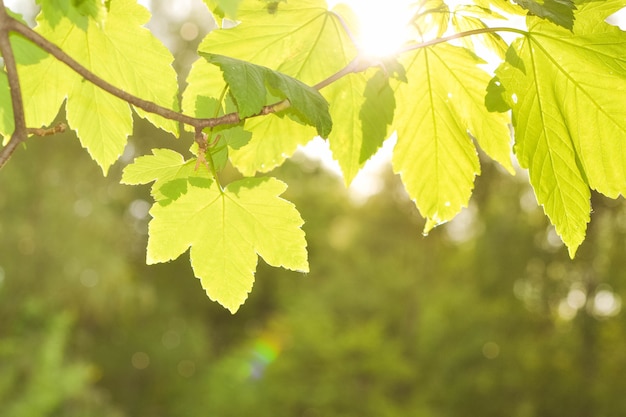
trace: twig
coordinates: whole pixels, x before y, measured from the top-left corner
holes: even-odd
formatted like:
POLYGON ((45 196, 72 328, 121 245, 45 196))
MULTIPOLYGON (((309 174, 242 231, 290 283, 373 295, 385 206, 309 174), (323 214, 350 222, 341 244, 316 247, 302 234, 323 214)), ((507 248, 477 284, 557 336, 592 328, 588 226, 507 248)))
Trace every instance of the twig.
POLYGON ((27 132, 29 135, 44 136, 50 136, 59 133, 65 132, 68 126, 64 123, 60 123, 50 128, 27 128, 27 132))

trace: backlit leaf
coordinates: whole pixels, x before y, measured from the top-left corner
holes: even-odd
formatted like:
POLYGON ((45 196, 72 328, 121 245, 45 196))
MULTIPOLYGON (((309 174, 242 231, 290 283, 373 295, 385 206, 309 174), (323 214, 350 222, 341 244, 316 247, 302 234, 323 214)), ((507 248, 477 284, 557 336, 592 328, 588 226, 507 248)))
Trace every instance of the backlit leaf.
POLYGON ((196 159, 185 161, 182 155, 170 149, 152 149, 153 155, 142 156, 135 159, 133 163, 125 166, 120 183, 132 185, 145 184, 155 181, 150 192, 156 201, 179 198, 177 194, 172 195, 171 191, 173 188, 170 182, 175 181, 182 182, 185 188, 189 178, 199 178, 210 179, 211 175, 205 167, 199 166, 196 170, 196 159), (169 189, 163 190, 162 188, 170 184, 169 189))
MULTIPOLYGON (((110 3, 110 10, 104 22, 98 21, 82 8, 91 3, 70 4, 66 9, 55 7, 68 0, 57 0, 57 2, 43 2, 36 30, 98 76, 130 93, 174 110, 178 109, 176 74, 171 66, 173 58, 167 49, 143 26, 150 18, 149 12, 132 0, 117 0, 110 3)), ((25 108, 28 126, 48 126, 55 117, 62 102, 67 98, 68 124, 76 131, 83 145, 106 173, 110 166, 123 152, 127 138, 132 132, 132 118, 128 104, 91 86, 63 64, 50 57, 28 58, 27 54, 20 54, 20 75, 24 86, 25 108)), ((146 118, 158 127, 176 134, 178 127, 176 122, 136 109, 139 115, 146 118)))
POLYGON ((512 172, 507 117, 504 113, 489 113, 484 104, 484 93, 490 76, 476 66, 483 61, 465 49, 444 44, 415 51, 403 63, 407 71, 408 84, 400 83, 396 89, 397 108, 394 125, 398 133, 398 140, 393 153, 392 163, 395 172, 400 174, 405 187, 423 216, 427 218, 425 233, 437 225, 450 220, 467 204, 473 188, 474 177, 481 171, 475 147, 468 133, 475 137, 482 148, 491 156, 512 172))
MULTIPOLYGON (((308 85, 313 85, 339 71, 356 56, 357 52, 336 15, 328 10, 325 2, 321 0, 304 0, 296 2, 279 2, 277 13, 269 13, 266 1, 244 0, 239 7, 238 16, 240 23, 233 28, 211 31, 198 47, 200 52, 224 55, 267 67, 297 79, 308 85)), ((305 126, 296 125, 290 119, 271 116, 246 121, 246 129, 262 132, 254 135, 248 144, 235 151, 230 151, 231 161, 242 173, 249 175, 255 172, 266 172, 279 165, 296 150, 298 146, 306 143, 315 136, 315 131, 305 126)), ((190 103, 202 101, 199 97, 210 95, 195 84, 204 82, 202 72, 206 69, 203 64, 196 61, 189 76, 189 86, 185 92, 183 102, 190 103)), ((323 90, 323 96, 328 97, 323 90)))
POLYGON ((0 71, 0 133, 4 138, 4 142, 8 142, 9 136, 14 132, 14 125, 12 105, 7 75, 4 71, 0 71))
POLYGON ((306 272, 308 265, 304 233, 301 229, 303 222, 294 205, 279 197, 287 189, 285 184, 273 178, 249 178, 229 184, 223 192, 216 183, 198 186, 190 183, 186 193, 167 205, 155 204, 150 211, 151 216, 147 254, 147 262, 151 264, 173 260, 190 248, 191 263, 195 273, 210 298, 218 302, 233 313, 242 305, 252 288, 257 261, 257 255, 262 257, 269 265, 306 272))
POLYGON ((327 97, 331 97, 331 116, 340 123, 335 124, 329 138, 331 151, 341 167, 345 183, 349 185, 364 164, 379 148, 388 135, 388 126, 392 123, 395 106, 395 99, 387 78, 382 70, 376 70, 372 69, 365 73, 352 74, 341 79, 324 89, 324 93, 327 97))
POLYGON ((530 180, 539 201, 573 256, 584 238, 587 224, 590 218, 590 187, 612 198, 626 192, 626 155, 623 151, 626 145, 626 120, 624 116, 624 92, 626 88, 626 59, 623 52, 626 41, 626 34, 617 28, 596 20, 592 25, 588 18, 596 19, 598 10, 608 11, 599 1, 581 5, 574 33, 537 20, 531 24, 529 36, 515 42, 507 54, 507 62, 500 67, 497 73, 507 91, 513 111, 516 134, 516 153, 521 165, 529 169, 530 180))

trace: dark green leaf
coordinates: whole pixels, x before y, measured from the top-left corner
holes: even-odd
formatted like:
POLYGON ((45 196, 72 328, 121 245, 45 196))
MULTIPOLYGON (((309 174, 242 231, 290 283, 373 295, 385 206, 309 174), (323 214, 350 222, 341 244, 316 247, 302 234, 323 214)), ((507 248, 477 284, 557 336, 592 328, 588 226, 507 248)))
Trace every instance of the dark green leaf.
POLYGON ((534 15, 548 20, 558 25, 566 28, 572 30, 574 23, 574 10, 576 10, 576 6, 572 0, 547 0, 543 1, 529 0, 512 0, 516 3, 534 15))
POLYGON ((305 124, 314 126, 320 136, 327 137, 332 127, 332 123, 328 108, 328 102, 320 95, 318 91, 295 79, 266 67, 221 55, 199 52, 207 61, 219 67, 234 99, 241 117, 244 118, 258 114, 262 111, 264 105, 274 104, 268 97, 279 97, 290 101, 290 110, 295 112, 298 120, 305 124))

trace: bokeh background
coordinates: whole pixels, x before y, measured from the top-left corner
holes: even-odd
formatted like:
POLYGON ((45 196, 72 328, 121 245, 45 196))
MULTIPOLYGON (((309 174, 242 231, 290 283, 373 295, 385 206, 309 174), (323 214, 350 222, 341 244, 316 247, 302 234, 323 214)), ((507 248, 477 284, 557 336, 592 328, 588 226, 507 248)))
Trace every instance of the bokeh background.
MULTIPOLYGON (((192 138, 176 139, 139 120, 124 156, 105 179, 71 132, 53 137, 31 139, 0 173, 0 417, 84 416, 341 417, 359 416, 448 417, 460 416, 577 417, 626 415, 626 320, 621 306, 626 293, 626 203, 595 196, 589 235, 573 262, 536 203, 522 172, 513 178, 485 159, 470 207, 452 222, 422 237, 423 222, 388 167, 380 170, 374 184, 377 192, 366 198, 357 190, 345 190, 341 179, 303 152, 272 174, 290 184, 285 197, 296 204, 305 220, 312 272, 304 275, 269 267, 260 261, 254 290, 245 306, 234 316, 206 297, 185 256, 168 264, 145 266, 149 201, 149 188, 119 185, 122 167, 154 147, 173 147, 185 152, 192 138)), ((194 57, 193 50, 210 25, 210 17, 195 8, 197 1, 155 1, 149 2, 158 17, 149 24, 176 54, 181 80, 194 57)))

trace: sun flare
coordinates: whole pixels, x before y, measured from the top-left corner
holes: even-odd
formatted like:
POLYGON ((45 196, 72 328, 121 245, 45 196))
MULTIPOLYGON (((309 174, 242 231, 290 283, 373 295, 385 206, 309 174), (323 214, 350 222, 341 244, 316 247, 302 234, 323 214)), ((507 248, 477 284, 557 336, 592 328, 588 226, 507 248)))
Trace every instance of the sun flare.
POLYGON ((359 47, 364 54, 375 57, 383 57, 392 55, 398 51, 410 37, 409 21, 412 15, 411 5, 415 0, 388 0, 384 3, 364 0, 337 0, 328 2, 332 5, 341 3, 347 5, 354 11, 359 23, 359 33, 355 36, 359 47))

